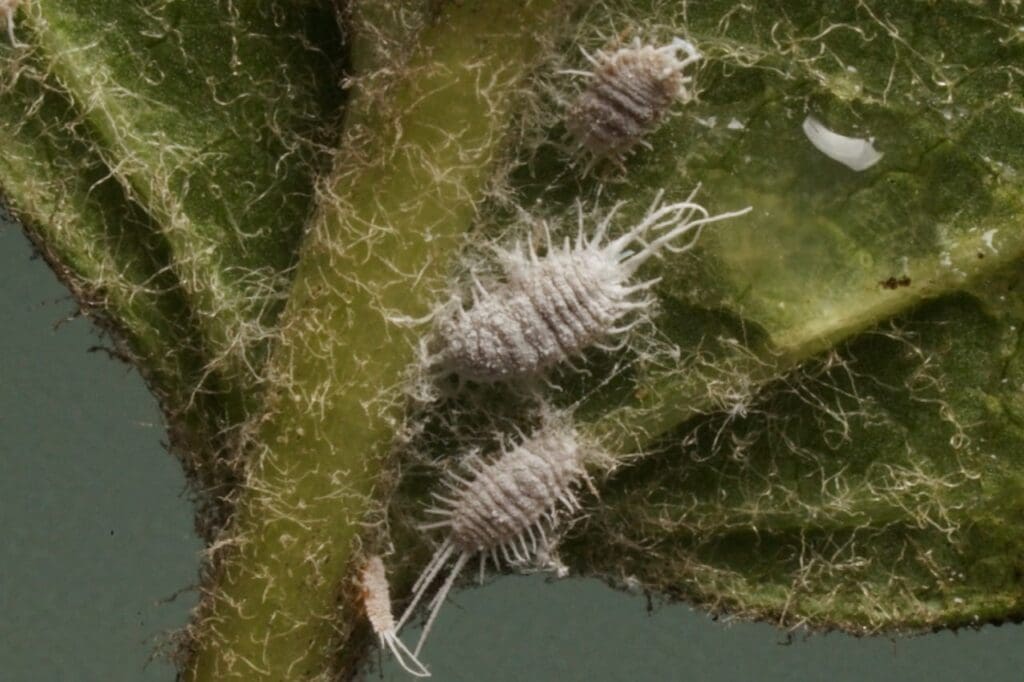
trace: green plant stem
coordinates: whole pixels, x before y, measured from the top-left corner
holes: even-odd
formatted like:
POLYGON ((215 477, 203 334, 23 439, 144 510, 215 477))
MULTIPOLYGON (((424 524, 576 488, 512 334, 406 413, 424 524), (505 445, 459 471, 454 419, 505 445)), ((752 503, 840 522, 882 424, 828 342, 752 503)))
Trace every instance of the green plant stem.
POLYGON ((226 549, 218 559, 217 584, 205 587, 206 598, 194 627, 193 655, 184 672, 187 681, 325 679, 332 660, 342 659, 342 673, 350 673, 361 652, 345 648, 362 612, 357 604, 337 598, 358 555, 361 524, 380 509, 379 491, 387 484, 388 456, 404 407, 399 387, 414 356, 419 328, 392 322, 391 314, 423 315, 446 277, 450 258, 475 215, 475 206, 490 175, 523 78, 555 22, 560 3, 550 0, 521 3, 490 0, 470 3, 446 3, 422 34, 418 49, 390 89, 384 106, 369 92, 359 90, 347 128, 347 144, 304 247, 284 320, 281 342, 271 358, 265 416, 252 439, 251 466, 226 549))

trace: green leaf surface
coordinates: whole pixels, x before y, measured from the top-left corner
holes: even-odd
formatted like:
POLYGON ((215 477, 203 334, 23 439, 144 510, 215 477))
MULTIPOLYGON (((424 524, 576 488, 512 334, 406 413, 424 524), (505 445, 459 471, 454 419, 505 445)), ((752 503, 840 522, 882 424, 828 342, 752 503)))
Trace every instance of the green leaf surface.
MULTIPOLYGON (((1024 397, 1024 365, 1019 331, 1024 318, 963 293, 925 304, 892 325, 863 334, 824 359, 810 363, 765 387, 754 399, 730 412, 692 419, 661 441, 653 455, 622 473, 602 489, 602 501, 564 549, 572 564, 584 573, 601 575, 620 585, 640 586, 745 617, 769 619, 787 626, 805 624, 860 633, 974 625, 1024 617, 1024 397)), ((992 288, 1019 304, 1023 271, 992 288)))
POLYGON ((702 182, 699 200, 715 213, 753 206, 751 214, 706 228, 695 250, 650 262, 637 277, 659 277, 656 306, 622 353, 587 352, 587 374, 558 371, 548 401, 573 408, 582 430, 620 461, 560 549, 573 571, 749 617, 863 632, 957 626, 1024 616, 1024 453, 1021 264, 1024 259, 1024 16, 1017 5, 939 0, 685 2, 612 0, 579 6, 577 33, 557 46, 556 3, 361 3, 350 10, 356 100, 299 258, 297 244, 337 98, 339 47, 330 12, 314 3, 161 1, 150 4, 61 0, 26 4, 24 36, 38 47, 37 88, 4 102, 4 187, 55 259, 84 282, 112 280, 103 309, 137 336, 143 364, 216 366, 230 383, 217 404, 238 422, 263 397, 262 416, 246 431, 247 477, 232 526, 215 548, 184 674, 187 679, 313 679, 353 670, 368 638, 350 578, 364 552, 399 548, 390 566, 397 596, 429 554, 428 537, 414 527, 441 460, 471 442, 493 445, 497 425, 522 416, 523 396, 501 387, 466 393, 431 414, 405 414, 409 370, 422 329, 395 321, 427 313, 446 281, 491 257, 490 247, 549 221, 557 235, 574 234, 578 200, 591 226, 619 200, 627 201, 612 230, 634 225, 659 191, 677 201, 702 182), (694 40, 706 57, 696 76, 697 100, 683 105, 620 167, 589 163, 566 144, 565 107, 585 81, 565 71, 591 68, 581 51, 612 50, 634 39, 664 45, 676 35, 694 40), (857 173, 816 150, 801 128, 809 114, 843 135, 871 138, 884 157, 857 173), (162 353, 157 337, 168 323, 173 333, 202 336, 203 359, 162 353), (295 280, 281 323, 276 317, 294 265, 295 280), (159 297, 131 294, 159 275, 159 297), (256 394, 269 336, 277 342, 256 394), (399 472, 405 477, 396 502, 384 512, 399 472), (452 265, 453 253, 466 241, 466 259, 452 265))
MULTIPOLYGON (((609 34, 663 43, 676 34, 691 38, 707 56, 698 78, 699 102, 682 107, 619 172, 612 169, 587 177, 566 170, 564 152, 549 144, 525 152, 524 170, 513 178, 524 205, 540 205, 571 231, 571 201, 581 195, 605 210, 617 199, 631 200, 619 229, 636 220, 659 188, 680 199, 700 181, 702 199, 714 213, 752 205, 751 215, 706 230, 697 249, 683 256, 669 256, 640 274, 662 277, 654 326, 640 332, 629 362, 593 355, 595 366, 622 371, 617 381, 577 379, 570 400, 586 399, 581 414, 604 445, 624 455, 641 449, 648 457, 612 476, 562 552, 576 570, 748 616, 863 631, 951 626, 1021 617, 1024 600, 1022 513, 1024 464, 1019 415, 1022 378, 1016 373, 1020 302, 1012 270, 1024 255, 1024 96, 1021 87, 1024 46, 1019 9, 990 3, 880 2, 607 3, 587 13, 576 42, 591 51, 616 47, 609 34), (858 173, 818 152, 800 128, 809 113, 844 135, 872 138, 884 157, 872 168, 858 173)), ((574 43, 565 52, 572 68, 586 68, 574 43)), ((554 124, 548 139, 559 139, 564 127, 554 124)))
MULTIPOLYGON (((146 212, 127 197, 99 155, 89 130, 81 124, 77 110, 30 52, 18 52, 4 62, 4 81, 0 93, 0 186, 6 203, 63 282, 71 289, 83 310, 114 334, 118 352, 137 365, 163 406, 171 433, 171 443, 198 488, 215 497, 227 475, 219 466, 220 433, 227 419, 219 402, 208 397, 218 391, 216 374, 209 372, 190 308, 170 267, 168 246, 146 212)), ((208 508, 200 517, 212 521, 208 508)))
POLYGON ((100 143, 102 153, 113 173, 150 212, 171 246, 172 262, 204 334, 211 362, 242 387, 253 386, 288 283, 302 228, 312 209, 314 179, 323 162, 342 92, 338 82, 342 46, 331 7, 294 2, 169 0, 153 3, 61 0, 28 4, 21 14, 52 74, 71 94, 100 143))
MULTIPOLYGON (((668 256, 639 274, 661 277, 656 332, 682 349, 685 362, 636 362, 630 393, 603 394, 591 410, 595 415, 620 406, 598 429, 623 449, 674 426, 689 409, 704 410, 720 400, 705 388, 711 382, 727 394, 774 376, 842 340, 931 298, 966 286, 1024 255, 1024 233, 1018 228, 1023 201, 1017 169, 1024 161, 1024 127, 1017 65, 1024 63, 1024 43, 1012 14, 955 3, 805 3, 765 2, 740 5, 710 2, 695 4, 606 3, 584 16, 578 36, 565 49, 565 66, 587 68, 578 48, 613 50, 634 35, 661 45, 677 34, 693 38, 707 58, 698 76, 699 102, 676 106, 675 116, 648 139, 653 149, 634 153, 623 172, 607 166, 586 177, 579 170, 580 161, 564 152, 563 104, 554 102, 546 143, 524 152, 512 185, 521 206, 539 206, 569 234, 575 233, 574 200, 581 198, 597 219, 619 198, 629 202, 617 223, 622 230, 639 218, 657 191, 664 189, 668 200, 683 198, 700 182, 699 199, 715 213, 752 205, 753 214, 706 229, 698 248, 685 256, 668 256), (800 128, 809 113, 843 134, 873 138, 885 157, 874 167, 858 174, 814 149, 800 128), (624 38, 609 41, 610 25, 624 38), (740 384, 726 386, 732 374, 740 384)), ((564 76, 555 85, 569 98, 581 85, 564 76)))

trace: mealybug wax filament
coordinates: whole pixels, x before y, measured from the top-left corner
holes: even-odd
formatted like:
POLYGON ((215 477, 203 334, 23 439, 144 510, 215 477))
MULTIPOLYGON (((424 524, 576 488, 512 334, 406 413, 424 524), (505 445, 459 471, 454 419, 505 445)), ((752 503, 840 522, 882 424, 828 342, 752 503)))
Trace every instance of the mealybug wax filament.
POLYGON ((441 517, 440 521, 422 525, 422 529, 446 528, 449 536, 437 550, 413 587, 413 599, 398 622, 398 629, 405 624, 432 583, 453 556, 455 562, 442 586, 429 604, 430 614, 415 651, 418 655, 446 597, 460 573, 472 557, 478 556, 481 581, 488 557, 497 567, 501 556, 510 565, 525 565, 549 548, 545 524, 551 532, 559 522, 560 506, 571 513, 582 509, 573 490, 581 480, 589 483, 584 464, 585 456, 574 429, 563 424, 549 423, 517 445, 505 448, 498 458, 488 461, 474 454, 464 459, 465 468, 473 475, 468 479, 452 474, 444 483, 450 492, 447 496, 433 495, 443 506, 430 508, 428 512, 441 517))
POLYGON ((663 250, 679 253, 693 248, 702 226, 745 214, 750 208, 713 216, 689 197, 686 201, 662 206, 660 192, 640 223, 621 236, 606 241, 605 236, 620 203, 612 209, 589 238, 585 234, 582 208, 579 212, 579 226, 574 245, 567 236, 562 248, 555 248, 547 231, 547 250, 541 257, 529 241, 524 251, 518 243, 512 250, 497 249, 505 280, 487 289, 474 277, 471 308, 465 309, 459 294, 438 312, 434 335, 426 345, 427 361, 443 373, 451 372, 466 380, 486 382, 536 378, 553 366, 610 337, 628 331, 636 322, 620 324, 621 319, 632 311, 647 309, 652 299, 635 297, 659 281, 654 279, 632 285, 629 280, 643 263, 663 250), (672 243, 693 232, 688 242, 679 246, 672 243))

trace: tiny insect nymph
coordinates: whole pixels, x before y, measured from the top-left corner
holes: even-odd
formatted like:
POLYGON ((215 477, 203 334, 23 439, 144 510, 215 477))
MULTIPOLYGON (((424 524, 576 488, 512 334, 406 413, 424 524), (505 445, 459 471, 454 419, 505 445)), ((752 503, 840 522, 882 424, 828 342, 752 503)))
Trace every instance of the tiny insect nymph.
POLYGON ((388 583, 384 564, 380 556, 371 556, 364 565, 361 575, 361 585, 363 602, 367 617, 382 646, 387 648, 391 651, 402 668, 416 677, 429 677, 430 673, 426 668, 398 637, 395 621, 392 614, 388 583))
POLYGON ((428 362, 443 373, 454 373, 461 379, 486 383, 538 377, 552 366, 572 358, 593 344, 608 349, 606 338, 625 333, 643 318, 623 323, 629 313, 650 308, 653 299, 640 295, 658 282, 658 278, 631 285, 630 278, 643 263, 665 250, 677 253, 687 251, 695 244, 703 225, 745 214, 749 209, 712 216, 701 206, 692 202, 693 194, 685 201, 662 206, 660 192, 640 223, 620 237, 604 239, 620 203, 616 205, 587 238, 581 207, 575 243, 567 237, 561 248, 554 247, 547 229, 547 251, 540 257, 529 240, 524 250, 518 243, 512 250, 496 249, 505 279, 487 289, 475 276, 471 307, 466 309, 458 293, 438 313, 433 336, 426 345, 428 362), (682 245, 673 244, 687 234, 692 237, 682 245))
POLYGON ((594 56, 583 53, 594 68, 593 72, 571 70, 564 73, 586 76, 589 82, 568 110, 567 129, 581 147, 593 154, 594 159, 609 158, 619 163, 637 144, 648 145, 642 138, 659 125, 675 101, 688 101, 692 96, 690 88, 692 77, 684 75, 684 69, 701 59, 701 55, 690 42, 677 38, 662 47, 643 45, 637 40, 630 46, 611 52, 600 51, 594 56))
POLYGON ((22 0, 0 0, 0 16, 6 20, 8 36, 13 47, 25 47, 25 45, 17 40, 14 33, 14 14, 22 0))
POLYGON ((448 536, 437 550, 414 585, 412 600, 397 624, 401 629, 433 582, 453 556, 455 562, 442 586, 429 604, 430 614, 414 653, 419 653, 443 602, 463 568, 474 556, 478 556, 481 582, 488 557, 497 568, 501 557, 512 566, 528 565, 550 549, 548 534, 558 526, 562 512, 576 513, 582 508, 573 490, 582 480, 591 485, 584 466, 587 457, 572 426, 552 422, 545 425, 516 445, 505 447, 497 458, 487 461, 473 453, 462 460, 471 477, 467 478, 452 474, 443 482, 450 492, 444 496, 434 493, 440 505, 427 510, 442 520, 420 526, 425 530, 439 528, 448 529, 448 536))

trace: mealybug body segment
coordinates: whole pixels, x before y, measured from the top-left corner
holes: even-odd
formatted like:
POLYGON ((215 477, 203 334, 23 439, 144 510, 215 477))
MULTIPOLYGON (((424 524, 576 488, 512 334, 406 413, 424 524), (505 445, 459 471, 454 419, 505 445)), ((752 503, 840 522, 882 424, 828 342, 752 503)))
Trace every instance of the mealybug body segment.
POLYGON ((499 457, 489 462, 474 454, 466 458, 465 465, 472 475, 469 479, 452 474, 445 484, 449 491, 445 496, 434 494, 442 505, 427 510, 442 519, 425 525, 422 529, 445 528, 449 534, 413 586, 413 599, 399 621, 399 629, 406 622, 432 583, 453 556, 455 562, 443 584, 429 605, 430 614, 415 652, 419 653, 441 606, 459 574, 472 557, 479 556, 481 581, 488 556, 498 566, 500 556, 511 565, 526 565, 549 547, 546 529, 553 530, 559 522, 560 507, 570 512, 580 511, 581 507, 573 491, 580 480, 589 482, 584 465, 585 457, 574 430, 563 425, 548 424, 514 447, 505 448, 499 457))
POLYGON ((361 576, 361 585, 364 605, 367 617, 382 646, 390 650, 402 668, 416 677, 429 677, 430 673, 407 648, 397 635, 397 629, 391 609, 389 590, 384 564, 380 556, 371 556, 364 566, 361 576))
POLYGON ((632 45, 610 53, 601 51, 594 56, 583 53, 594 67, 594 72, 569 71, 587 77, 591 80, 568 110, 567 128, 574 139, 597 159, 606 157, 620 162, 636 144, 646 144, 642 138, 657 127, 676 100, 688 101, 691 97, 690 86, 692 78, 684 75, 684 70, 702 57, 691 43, 678 38, 663 47, 643 46, 637 39, 632 45), (679 59, 680 51, 686 56, 679 59))
POLYGON ((503 282, 488 290, 476 280, 473 293, 473 305, 467 310, 458 296, 440 313, 435 330, 433 362, 444 372, 453 372, 461 378, 484 383, 536 377, 549 368, 614 335, 623 333, 636 323, 619 324, 628 313, 651 306, 651 299, 637 296, 659 280, 630 284, 630 278, 645 261, 665 250, 682 253, 694 245, 697 234, 682 247, 671 243, 704 225, 743 214, 750 209, 711 217, 705 209, 689 200, 660 207, 660 193, 640 224, 618 238, 604 239, 618 206, 607 215, 589 238, 585 235, 581 210, 575 244, 568 237, 561 248, 553 247, 549 233, 546 254, 541 258, 531 244, 498 251, 505 277, 503 282))

